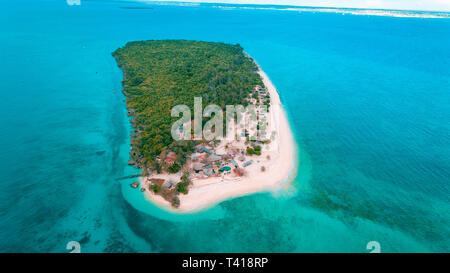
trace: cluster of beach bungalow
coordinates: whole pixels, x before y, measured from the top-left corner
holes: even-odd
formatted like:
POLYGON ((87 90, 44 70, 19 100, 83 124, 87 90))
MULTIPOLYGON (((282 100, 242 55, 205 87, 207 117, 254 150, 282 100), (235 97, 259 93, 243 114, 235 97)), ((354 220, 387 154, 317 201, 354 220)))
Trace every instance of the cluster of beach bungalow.
POLYGON ((192 173, 195 178, 206 178, 215 176, 219 176, 223 174, 227 175, 232 173, 238 176, 244 175, 244 168, 252 164, 252 160, 244 162, 245 158, 244 152, 237 149, 233 149, 225 154, 218 154, 211 148, 206 147, 206 145, 202 144, 198 144, 195 148, 195 152, 191 155, 192 169, 192 173))
MULTIPOLYGON (((249 152, 249 147, 239 148, 228 144, 224 146, 218 145, 212 141, 208 143, 203 143, 196 145, 186 165, 182 166, 181 172, 189 171, 189 178, 200 179, 207 179, 213 177, 221 177, 230 175, 234 177, 240 177, 245 175, 245 168, 252 164, 253 160, 245 158, 247 154, 250 155, 255 154, 249 152)), ((178 176, 172 173, 175 177, 169 176, 157 178, 152 176, 147 177, 147 185, 148 190, 160 195, 175 207, 179 206, 179 199, 177 196, 177 183, 181 182, 178 176)), ((167 154, 162 154, 155 157, 156 161, 165 163, 170 166, 176 162, 177 154, 170 150, 167 154)), ((265 88, 258 85, 255 88, 258 97, 259 105, 270 103, 270 97, 265 88)), ((142 158, 134 145, 133 145, 130 152, 130 159, 129 164, 137 167, 142 158)), ((258 152, 265 143, 263 140, 252 140, 250 147, 255 147, 260 146, 258 152)), ((241 136, 247 138, 246 147, 249 140, 249 133, 246 128, 241 136)), ((179 126, 177 134, 182 137, 184 134, 183 126, 179 126)), ((140 184, 137 182, 133 182, 132 187, 137 188, 140 184)), ((133 144, 136 134, 131 134, 133 144)), ((140 133, 140 130, 134 128, 134 133, 140 133)), ((129 111, 128 115, 132 115, 133 111, 129 111)), ((254 97, 251 102, 256 104, 254 97)), ((143 186, 140 191, 146 190, 143 186)))
POLYGON ((270 101, 270 96, 267 90, 263 87, 259 85, 256 85, 255 90, 257 92, 257 96, 259 100, 260 103, 263 104, 267 101, 267 102, 270 101))

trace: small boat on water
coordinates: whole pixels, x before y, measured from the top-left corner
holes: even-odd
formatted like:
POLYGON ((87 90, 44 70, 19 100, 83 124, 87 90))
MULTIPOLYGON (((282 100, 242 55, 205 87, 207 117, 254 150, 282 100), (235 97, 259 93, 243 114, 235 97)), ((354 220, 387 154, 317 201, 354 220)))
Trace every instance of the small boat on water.
POLYGON ((137 188, 139 185, 140 184, 136 181, 134 181, 130 186, 133 188, 137 188))

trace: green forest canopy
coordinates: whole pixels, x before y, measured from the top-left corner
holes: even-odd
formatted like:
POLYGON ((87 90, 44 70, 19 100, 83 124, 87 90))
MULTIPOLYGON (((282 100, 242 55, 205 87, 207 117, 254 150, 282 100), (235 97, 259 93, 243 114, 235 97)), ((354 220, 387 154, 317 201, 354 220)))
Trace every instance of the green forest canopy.
MULTIPOLYGON (((179 118, 171 118, 171 110, 174 105, 185 104, 193 111, 194 97, 202 97, 204 107, 209 104, 216 104, 224 110, 226 105, 248 105, 247 99, 254 90, 255 85, 263 85, 255 64, 243 51, 242 46, 222 43, 178 40, 153 40, 147 41, 129 42, 123 47, 116 50, 113 55, 124 72, 123 90, 127 98, 127 106, 134 114, 134 125, 138 131, 132 147, 139 155, 136 159, 140 165, 147 164, 164 150, 174 150, 179 145, 178 150, 188 154, 194 143, 174 143, 170 132, 173 122, 179 118)), ((181 166, 184 164, 183 159, 177 158, 181 166)))

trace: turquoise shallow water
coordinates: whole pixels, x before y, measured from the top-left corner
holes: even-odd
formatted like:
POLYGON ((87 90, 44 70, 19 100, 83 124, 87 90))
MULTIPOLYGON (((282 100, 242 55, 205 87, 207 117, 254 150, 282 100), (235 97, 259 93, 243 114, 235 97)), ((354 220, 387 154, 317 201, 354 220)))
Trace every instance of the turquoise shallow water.
POLYGON ((450 167, 449 103, 450 77, 450 21, 446 19, 418 19, 262 10, 221 9, 208 6, 155 6, 150 10, 132 10, 119 8, 135 4, 83 1, 81 6, 69 6, 63 1, 1 1, 0 6, 0 93, 0 146, 0 251, 38 252, 43 251, 64 252, 67 241, 78 240, 85 252, 334 252, 367 252, 366 243, 373 240, 380 242, 382 252, 448 252, 450 233, 449 197, 450 167), (129 188, 130 181, 117 182, 115 178, 139 171, 127 166, 130 132, 121 91, 121 73, 110 53, 128 41, 166 38, 217 41, 241 44, 248 53, 257 60, 276 86, 289 115, 299 148, 298 174, 290 191, 276 194, 261 193, 224 202, 207 211, 191 215, 173 215, 146 202, 138 191, 129 188))

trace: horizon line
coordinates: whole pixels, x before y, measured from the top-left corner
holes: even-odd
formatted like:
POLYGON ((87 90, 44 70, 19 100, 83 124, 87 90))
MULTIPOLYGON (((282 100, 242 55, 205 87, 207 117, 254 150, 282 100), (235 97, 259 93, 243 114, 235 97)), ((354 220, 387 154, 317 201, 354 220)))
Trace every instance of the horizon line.
MULTIPOLYGON (((408 12, 406 11, 415 12, 433 12, 450 13, 450 9, 448 10, 431 10, 433 9, 425 10, 413 9, 409 9, 377 8, 368 8, 356 7, 322 6, 303 5, 287 4, 280 3, 274 4, 249 3, 229 3, 225 2, 205 1, 198 2, 178 0, 171 1, 171 0, 160 1, 158 0, 133 0, 129 1, 117 0, 111 0, 117 2, 151 2, 156 3, 154 2, 165 3, 183 3, 198 4, 198 5, 205 4, 211 4, 234 5, 238 5, 245 6, 243 5, 254 6, 271 6, 288 7, 311 8, 318 8, 341 9, 367 10, 393 11, 399 11, 408 12)), ((90 1, 97 1, 95 0, 87 0, 90 1)))

